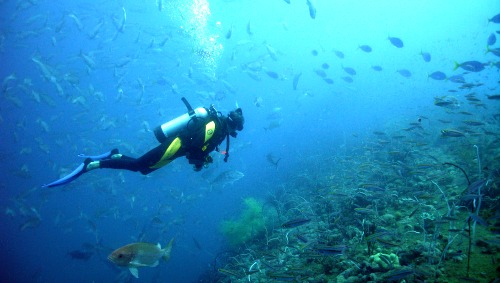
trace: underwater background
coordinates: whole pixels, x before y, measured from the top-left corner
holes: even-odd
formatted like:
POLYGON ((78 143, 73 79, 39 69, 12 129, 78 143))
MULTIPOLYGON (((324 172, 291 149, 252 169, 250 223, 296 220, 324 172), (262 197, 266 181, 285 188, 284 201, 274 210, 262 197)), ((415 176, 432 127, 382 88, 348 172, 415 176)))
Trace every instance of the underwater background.
POLYGON ((499 72, 500 0, 465 1, 249 0, 48 1, 44 0, 0 0, 0 78, 3 82, 0 97, 0 208, 1 282, 396 282, 499 282, 500 115, 499 72), (228 163, 219 152, 212 153, 215 163, 196 173, 184 157, 149 175, 109 169, 95 170, 62 187, 41 187, 69 173, 83 161, 77 154, 97 155, 117 147, 123 154, 138 157, 158 144, 151 130, 187 111, 180 98, 186 97, 193 107, 212 105, 224 114, 238 106, 244 110, 245 128, 231 144, 228 163), (125 268, 114 266, 106 257, 114 250, 131 242, 166 243, 175 238, 170 261, 139 269, 139 280, 125 268))

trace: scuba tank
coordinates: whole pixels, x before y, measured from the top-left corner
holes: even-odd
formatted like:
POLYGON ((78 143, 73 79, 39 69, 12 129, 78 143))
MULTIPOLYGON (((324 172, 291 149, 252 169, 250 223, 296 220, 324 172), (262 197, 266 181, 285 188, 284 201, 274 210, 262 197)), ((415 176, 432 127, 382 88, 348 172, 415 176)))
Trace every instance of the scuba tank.
POLYGON ((169 137, 178 135, 181 131, 188 127, 191 122, 196 122, 197 119, 201 119, 203 120, 209 116, 207 109, 203 107, 199 107, 194 110, 184 97, 181 99, 188 109, 188 113, 182 115, 174 119, 155 128, 154 131, 155 136, 160 143, 164 142, 169 137))

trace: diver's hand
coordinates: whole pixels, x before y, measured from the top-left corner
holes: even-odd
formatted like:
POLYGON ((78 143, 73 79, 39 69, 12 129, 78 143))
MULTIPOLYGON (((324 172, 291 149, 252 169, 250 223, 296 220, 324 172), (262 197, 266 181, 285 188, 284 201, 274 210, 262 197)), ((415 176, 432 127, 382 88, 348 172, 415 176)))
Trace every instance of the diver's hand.
POLYGON ((205 159, 205 164, 212 163, 213 163, 213 159, 209 154, 205 159))
POLYGON ((206 158, 205 156, 205 161, 203 165, 204 168, 208 168, 210 163, 213 163, 213 159, 209 154, 206 158))

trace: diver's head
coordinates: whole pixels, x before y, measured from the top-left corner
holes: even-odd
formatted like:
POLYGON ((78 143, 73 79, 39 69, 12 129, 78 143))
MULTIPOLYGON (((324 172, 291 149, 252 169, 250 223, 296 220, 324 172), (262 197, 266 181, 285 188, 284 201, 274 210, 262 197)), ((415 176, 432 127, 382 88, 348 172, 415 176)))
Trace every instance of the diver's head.
POLYGON ((233 137, 236 137, 237 135, 236 131, 242 131, 244 123, 244 119, 241 108, 237 108, 236 110, 230 112, 227 119, 228 129, 229 134, 233 137))

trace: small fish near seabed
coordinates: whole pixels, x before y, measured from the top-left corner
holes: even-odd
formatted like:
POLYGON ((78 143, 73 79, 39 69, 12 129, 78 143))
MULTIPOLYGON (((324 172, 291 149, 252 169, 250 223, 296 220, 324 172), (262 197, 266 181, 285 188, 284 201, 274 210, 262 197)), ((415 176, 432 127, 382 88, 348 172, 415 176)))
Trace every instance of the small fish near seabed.
POLYGON ((137 278, 139 277, 138 270, 139 267, 156 267, 159 263, 159 259, 169 260, 174 239, 173 238, 163 250, 160 244, 154 245, 155 244, 141 242, 137 243, 132 243, 119 248, 111 253, 108 257, 108 260, 119 266, 127 267, 133 276, 137 278))
POLYGON ((455 83, 459 83, 461 84, 465 83, 465 79, 464 76, 460 75, 455 75, 448 77, 448 81, 455 83))
POLYGON ((460 103, 459 102, 455 97, 451 96, 443 96, 441 97, 435 97, 434 100, 434 105, 451 109, 456 109, 460 107, 460 103))
POLYGON ((441 130, 442 137, 465 137, 465 135, 464 133, 454 129, 445 129, 441 130))
POLYGON ((486 95, 488 99, 493 100, 500 100, 500 94, 495 94, 491 95, 486 95))
POLYGON ((312 220, 308 218, 295 218, 297 219, 293 219, 286 222, 281 225, 282 228, 292 228, 297 227, 308 223, 312 220))
POLYGON ((94 254, 94 252, 92 251, 87 250, 83 249, 78 249, 80 250, 73 250, 67 253, 68 256, 73 259, 78 260, 88 261, 94 254))

